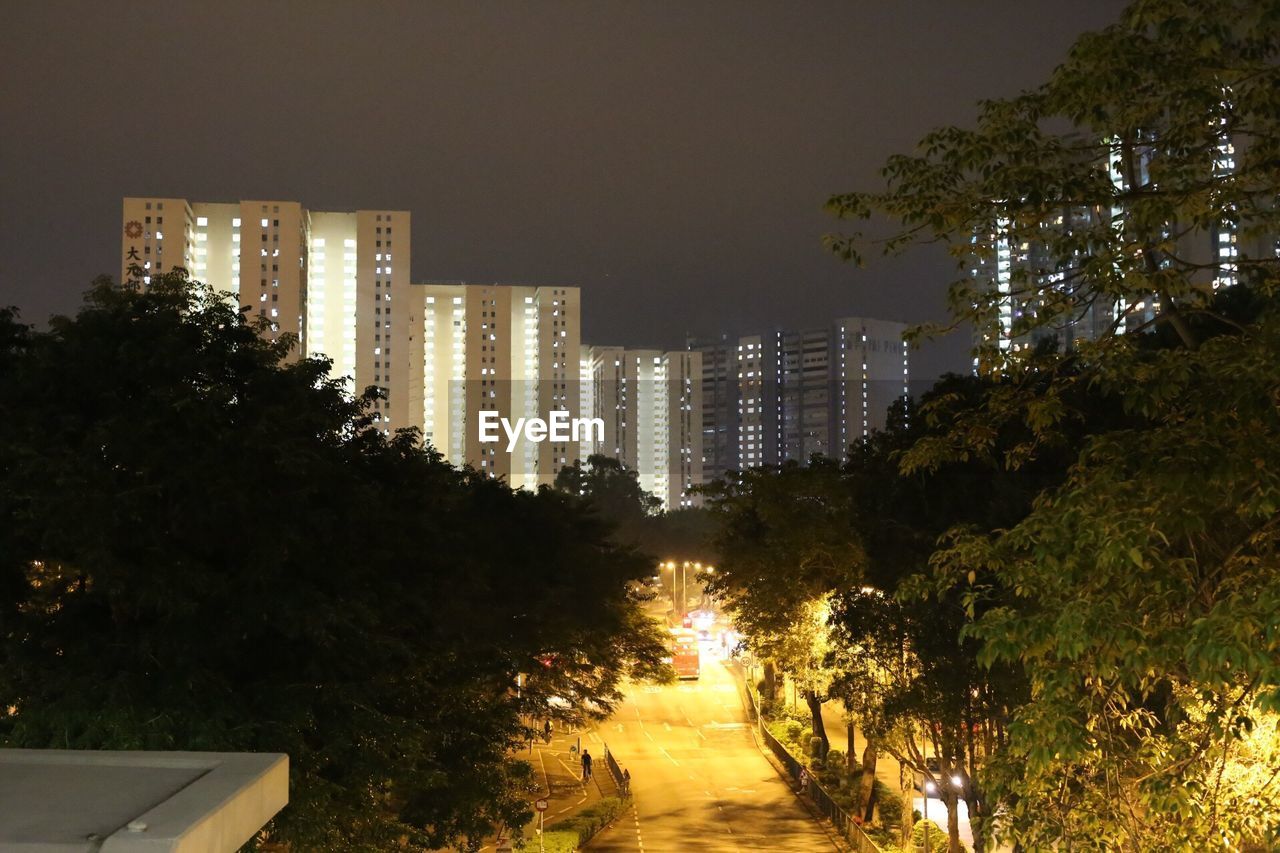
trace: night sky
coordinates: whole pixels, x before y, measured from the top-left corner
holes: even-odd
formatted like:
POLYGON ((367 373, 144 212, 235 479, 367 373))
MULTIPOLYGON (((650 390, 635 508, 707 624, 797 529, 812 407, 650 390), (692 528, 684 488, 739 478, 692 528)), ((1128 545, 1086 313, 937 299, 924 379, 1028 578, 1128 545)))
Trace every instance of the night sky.
MULTIPOLYGON (((978 98, 1012 95, 1043 80, 1079 33, 1109 24, 1124 5, 1120 0, 938 0, 934 2, 463 2, 41 3, 8 3, 0 38, 0 165, 0 304, 16 304, 30 323, 73 309, 94 275, 119 272, 120 199, 126 195, 178 196, 194 200, 289 199, 315 210, 408 209, 413 215, 413 280, 570 284, 582 287, 584 342, 680 348, 686 335, 820 326, 835 316, 859 315, 914 321, 941 318, 950 262, 927 250, 857 271, 822 248, 821 234, 840 227, 821 210, 831 192, 876 186, 879 165, 936 125, 970 122, 978 98)), ((916 379, 965 368, 967 337, 956 335, 915 358, 916 379)))

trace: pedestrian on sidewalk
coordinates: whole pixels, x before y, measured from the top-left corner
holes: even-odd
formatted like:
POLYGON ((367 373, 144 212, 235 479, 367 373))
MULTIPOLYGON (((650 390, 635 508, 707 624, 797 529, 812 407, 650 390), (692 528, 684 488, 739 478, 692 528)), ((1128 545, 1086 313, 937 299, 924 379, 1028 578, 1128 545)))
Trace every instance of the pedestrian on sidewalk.
POLYGON ((629 794, 629 789, 631 777, 628 769, 623 769, 623 784, 622 789, 624 795, 629 794))
POLYGON ((548 744, 551 740, 552 734, 552 724, 550 718, 545 721, 543 733, 544 739, 548 744))
POLYGON ((584 782, 590 779, 592 774, 592 758, 588 750, 584 748, 581 756, 582 774, 582 778, 584 782))

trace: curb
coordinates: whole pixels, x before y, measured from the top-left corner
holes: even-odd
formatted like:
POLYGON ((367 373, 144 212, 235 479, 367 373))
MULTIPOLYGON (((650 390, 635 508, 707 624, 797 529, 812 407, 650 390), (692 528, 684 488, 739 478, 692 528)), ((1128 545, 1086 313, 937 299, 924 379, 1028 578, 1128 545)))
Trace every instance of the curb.
POLYGON ((741 684, 742 690, 736 691, 743 706, 745 715, 750 722, 749 726, 753 742, 760 753, 774 770, 806 812, 820 827, 836 849, 845 853, 853 853, 854 848, 850 842, 835 831, 831 824, 795 786, 785 768, 773 753, 761 743, 758 728, 760 724, 758 717, 745 694, 747 685, 740 666, 735 665, 734 672, 741 684))
POLYGON ((795 786, 786 770, 772 753, 760 741, 754 726, 752 732, 752 738, 758 750, 778 775, 809 816, 818 824, 836 849, 845 853, 853 853, 854 848, 848 841, 835 832, 833 826, 795 786))

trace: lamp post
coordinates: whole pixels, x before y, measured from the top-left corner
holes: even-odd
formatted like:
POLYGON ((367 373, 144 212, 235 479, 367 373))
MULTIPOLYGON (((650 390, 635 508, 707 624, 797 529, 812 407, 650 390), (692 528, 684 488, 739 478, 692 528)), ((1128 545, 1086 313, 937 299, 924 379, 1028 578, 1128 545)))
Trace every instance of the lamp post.
POLYGON ((674 561, 669 560, 660 565, 671 573, 671 604, 672 610, 677 610, 680 605, 676 600, 676 565, 674 561))
POLYGON ((688 573, 691 566, 696 573, 700 572, 711 573, 715 571, 714 566, 708 565, 704 567, 701 562, 684 560, 678 564, 674 561, 659 562, 659 569, 671 571, 672 583, 672 604, 682 617, 688 613, 688 600, 687 591, 688 573), (675 574, 678 566, 679 572, 679 577, 675 574), (677 599, 677 581, 679 596, 677 599))
POLYGON ((688 611, 687 600, 687 574, 690 561, 683 561, 681 568, 681 616, 687 615, 688 611))
POLYGON ((933 782, 929 781, 925 781, 923 788, 923 810, 922 827, 924 839, 924 853, 929 853, 930 849, 930 835, 928 829, 928 802, 929 796, 936 788, 933 782))

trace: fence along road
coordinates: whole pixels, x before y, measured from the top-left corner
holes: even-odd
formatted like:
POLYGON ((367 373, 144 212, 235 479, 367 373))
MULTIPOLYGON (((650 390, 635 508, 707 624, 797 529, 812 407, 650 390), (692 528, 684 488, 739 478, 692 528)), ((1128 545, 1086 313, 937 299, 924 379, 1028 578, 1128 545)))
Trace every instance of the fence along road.
POLYGON ((704 658, 701 680, 664 686, 630 685, 616 714, 599 728, 613 756, 630 771, 635 812, 626 814, 587 845, 588 851, 814 851, 837 850, 826 830, 810 816, 757 747, 734 678, 720 663, 704 658))
POLYGON ((785 771, 801 790, 801 796, 807 797, 819 812, 824 815, 849 842, 856 853, 881 853, 880 849, 849 814, 833 800, 826 790, 809 774, 807 770, 768 729, 760 724, 757 697, 752 689, 746 688, 745 693, 757 723, 756 730, 763 743, 777 758, 785 771))

